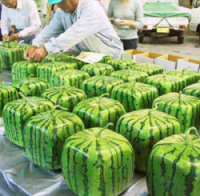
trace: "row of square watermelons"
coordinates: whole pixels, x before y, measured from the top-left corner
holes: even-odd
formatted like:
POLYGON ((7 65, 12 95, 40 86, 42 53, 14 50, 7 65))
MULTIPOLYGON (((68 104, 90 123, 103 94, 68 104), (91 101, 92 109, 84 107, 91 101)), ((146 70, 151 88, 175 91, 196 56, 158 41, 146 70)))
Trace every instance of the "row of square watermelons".
MULTIPOLYGON (((133 82, 125 83, 125 81, 117 77, 121 82, 116 84, 112 77, 95 77, 92 86, 96 92, 95 88, 100 90, 99 95, 93 95, 75 87, 64 86, 51 88, 47 89, 41 94, 42 98, 30 97, 21 99, 7 104, 4 109, 5 115, 4 119, 7 137, 13 142, 25 147, 26 154, 34 163, 42 167, 50 169, 58 169, 62 166, 64 177, 68 185, 73 191, 79 195, 87 195, 91 196, 106 195, 117 195, 125 190, 131 182, 136 167, 137 171, 146 172, 148 169, 148 185, 150 194, 158 196, 163 195, 163 191, 169 194, 181 196, 184 190, 190 188, 184 186, 180 187, 180 194, 178 195, 176 191, 180 181, 179 176, 180 173, 186 177, 181 180, 184 182, 191 179, 195 187, 189 191, 195 196, 198 186, 198 177, 192 174, 198 171, 198 167, 194 168, 193 172, 187 172, 193 166, 188 166, 182 169, 181 164, 190 162, 192 160, 196 163, 199 159, 196 153, 194 159, 190 159, 190 151, 184 154, 179 149, 179 144, 188 149, 198 147, 197 142, 199 138, 188 134, 182 135, 190 126, 199 126, 199 121, 200 103, 199 98, 194 97, 177 93, 170 93, 159 97, 159 88, 155 85, 151 85, 133 82), (159 153, 159 143, 157 144, 162 139, 175 134, 179 135, 167 138, 166 146, 169 145, 171 139, 173 144, 169 151, 163 151, 159 153), (113 131, 103 128, 94 128, 104 126, 110 122, 114 123, 113 131), (148 87, 152 92, 143 97, 142 91, 148 87), (152 152, 156 153, 150 155, 149 163, 147 168, 148 158, 152 148, 156 144, 158 147, 152 152), (129 109, 134 112, 125 114, 130 105, 135 105, 135 109, 129 109), (109 92, 112 99, 103 97, 103 94, 109 92), (144 108, 151 108, 153 101, 156 109, 138 110, 144 108), (137 108, 140 102, 146 104, 147 107, 137 108), (165 184, 156 181, 162 173, 162 180, 165 184), (174 152, 179 153, 180 160, 176 160, 174 152), (108 90, 112 86, 111 90, 104 91, 102 86, 108 86, 108 90), (53 109, 54 105, 61 105, 63 108, 53 109), (166 179, 173 178, 173 185, 166 179), (179 169, 170 170, 170 164, 174 167, 179 169), (163 163, 161 167, 154 167, 154 165, 163 163), (140 101, 135 102, 135 98, 141 97, 140 101), (163 162, 160 162, 159 155, 163 158, 163 162), (171 157, 171 162, 166 162, 171 157), (86 95, 92 98, 86 99, 86 95), (97 85, 100 79, 100 86, 97 85), (135 88, 138 93, 134 93, 135 88), (102 95, 102 97, 92 97, 102 95), (68 108, 68 112, 63 109, 68 108)), ((161 78, 165 81, 167 77, 165 73, 161 78)), ((194 92, 193 90, 187 91, 188 86, 183 92, 194 92)), ((198 89, 195 89, 196 93, 192 95, 198 95, 198 89)), ((165 145, 165 140, 163 140, 161 145, 165 145)), ((168 89, 168 82, 161 86, 166 85, 168 89)), ((173 89, 178 85, 173 83, 176 86, 170 89, 173 89)), ((170 92, 169 90, 162 94, 170 92)))

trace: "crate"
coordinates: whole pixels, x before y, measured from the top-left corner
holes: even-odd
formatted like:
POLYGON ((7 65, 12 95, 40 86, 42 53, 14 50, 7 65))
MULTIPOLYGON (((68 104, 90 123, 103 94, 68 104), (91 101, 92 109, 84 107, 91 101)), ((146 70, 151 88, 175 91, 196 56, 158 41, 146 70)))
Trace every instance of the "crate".
POLYGON ((177 69, 178 60, 182 59, 182 60, 187 58, 183 57, 167 54, 169 55, 167 55, 161 56, 155 59, 155 64, 162 66, 165 70, 173 70, 177 69))
POLYGON ((191 58, 187 58, 185 59, 179 59, 177 63, 177 69, 181 69, 188 68, 193 71, 200 71, 200 60, 190 59, 191 58))

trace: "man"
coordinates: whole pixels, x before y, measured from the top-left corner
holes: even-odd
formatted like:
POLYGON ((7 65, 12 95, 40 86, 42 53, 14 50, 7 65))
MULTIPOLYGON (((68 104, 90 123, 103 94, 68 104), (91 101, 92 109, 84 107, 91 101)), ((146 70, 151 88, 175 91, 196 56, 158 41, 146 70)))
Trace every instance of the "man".
POLYGON ((58 4, 59 9, 57 11, 49 25, 33 40, 33 46, 25 51, 25 55, 29 60, 36 61, 42 61, 48 54, 55 53, 64 52, 73 47, 77 51, 88 51, 110 55, 114 57, 120 57, 123 52, 123 46, 119 38, 113 28, 110 22, 103 9, 96 0, 49 0, 47 4, 58 4))
POLYGON ((19 40, 19 41, 23 40, 26 43, 31 43, 32 39, 39 33, 41 27, 41 23, 35 2, 32 0, 2 0, 3 7, 2 12, 2 27, 1 32, 2 30, 3 39, 6 41, 19 40), (10 30, 11 26, 16 26, 16 32, 12 32, 11 36, 10 34, 10 30))

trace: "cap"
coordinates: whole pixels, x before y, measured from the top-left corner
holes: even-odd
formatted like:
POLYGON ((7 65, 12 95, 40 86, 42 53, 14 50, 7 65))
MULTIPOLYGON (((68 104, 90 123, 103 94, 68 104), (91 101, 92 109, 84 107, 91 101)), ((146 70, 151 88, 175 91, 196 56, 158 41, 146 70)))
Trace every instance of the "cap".
POLYGON ((64 0, 48 0, 48 5, 56 4, 62 2, 64 0))

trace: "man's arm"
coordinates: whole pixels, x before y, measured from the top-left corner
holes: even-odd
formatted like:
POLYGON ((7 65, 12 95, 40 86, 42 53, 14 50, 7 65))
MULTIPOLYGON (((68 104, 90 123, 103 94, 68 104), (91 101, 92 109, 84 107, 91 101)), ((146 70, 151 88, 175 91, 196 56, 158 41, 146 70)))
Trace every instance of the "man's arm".
POLYGON ((28 1, 27 3, 29 2, 29 7, 27 8, 29 12, 29 18, 31 25, 23 30, 19 32, 19 37, 23 37, 30 36, 34 34, 38 31, 39 31, 40 27, 41 27, 41 23, 38 11, 37 12, 37 7, 35 2, 34 1, 28 1))
POLYGON ((50 24, 45 27, 37 37, 33 40, 33 44, 31 44, 37 47, 41 46, 42 45, 43 45, 48 42, 50 38, 55 37, 56 37, 61 34, 64 30, 64 28, 62 24, 60 14, 61 14, 61 10, 58 10, 51 21, 50 24))
POLYGON ((10 34, 9 33, 9 28, 11 24, 10 25, 10 21, 7 15, 7 13, 5 9, 7 9, 3 6, 2 6, 1 21, 1 32, 3 36, 6 35, 10 34))
POLYGON ((65 51, 79 43, 88 37, 102 30, 105 26, 104 24, 105 20, 108 20, 103 10, 97 2, 94 1, 89 3, 84 4, 82 8, 81 9, 81 15, 79 19, 70 27, 63 33, 59 36, 56 38, 49 39, 51 40, 45 44, 44 45, 48 53, 56 53, 60 52, 65 51))

